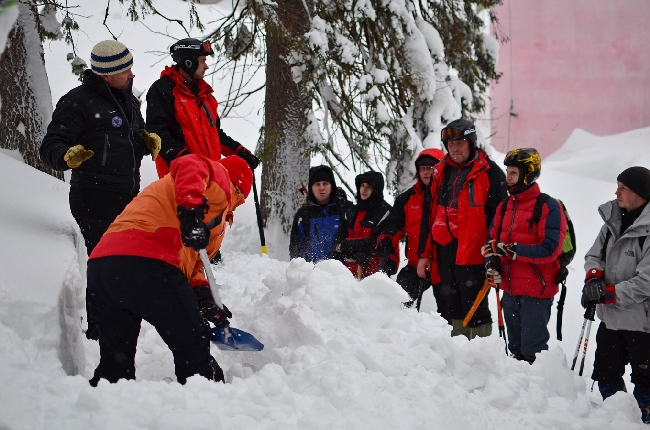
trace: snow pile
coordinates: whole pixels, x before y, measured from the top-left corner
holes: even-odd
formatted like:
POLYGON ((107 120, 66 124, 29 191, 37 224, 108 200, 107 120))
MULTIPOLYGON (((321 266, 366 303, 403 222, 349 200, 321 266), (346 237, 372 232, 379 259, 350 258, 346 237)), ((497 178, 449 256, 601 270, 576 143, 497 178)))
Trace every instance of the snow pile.
POLYGON ((609 182, 615 181, 619 173, 631 166, 641 166, 650 167, 650 127, 608 136, 597 136, 580 129, 574 130, 564 145, 544 160, 552 169, 609 182))
MULTIPOLYGON (((599 406, 596 395, 586 391, 586 382, 568 369, 564 352, 556 346, 541 354, 533 367, 504 355, 502 340, 495 336, 469 342, 463 337, 451 338, 449 326, 435 313, 403 309, 400 304, 407 297, 398 285, 381 273, 358 282, 340 262, 327 261, 314 265, 299 259, 289 262, 233 251, 225 252, 223 264, 214 267, 224 301, 234 312, 233 326, 253 333, 267 346, 263 352, 223 353, 213 346, 212 352, 226 373, 228 384, 217 384, 195 376, 184 387, 175 382, 172 354, 150 324, 143 323, 136 354, 137 380, 90 387, 87 382, 99 359, 98 343, 79 338, 79 314, 83 315, 81 258, 74 249, 74 225, 67 208, 67 185, 6 156, 0 155, 3 204, 0 210, 0 234, 3 238, 0 264, 0 428, 22 429, 55 428, 257 429, 262 428, 504 428, 642 428, 633 395, 621 392, 599 406)), ((227 232, 231 244, 242 243, 255 234, 252 214, 245 212, 236 216, 236 222, 250 222, 227 232)))

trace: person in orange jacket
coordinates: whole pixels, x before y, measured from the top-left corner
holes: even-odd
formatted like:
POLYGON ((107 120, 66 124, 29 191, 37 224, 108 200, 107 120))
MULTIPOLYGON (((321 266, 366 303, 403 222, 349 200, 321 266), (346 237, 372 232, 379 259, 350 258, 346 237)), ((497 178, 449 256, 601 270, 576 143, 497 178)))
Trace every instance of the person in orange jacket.
POLYGON ((192 153, 172 161, 169 174, 145 188, 124 210, 111 225, 89 257, 87 276, 89 293, 95 303, 99 326, 100 362, 89 384, 96 387, 101 377, 114 384, 120 379, 134 379, 136 345, 142 318, 152 324, 173 353, 177 380, 182 384, 192 375, 199 374, 211 380, 224 381, 223 372, 210 353, 211 330, 207 321, 224 328, 232 315, 226 306, 221 310, 215 303, 207 281, 201 270, 203 266, 198 254, 199 249, 206 249, 209 256, 213 257, 221 246, 227 222, 232 222, 232 212, 247 198, 252 186, 252 172, 245 161, 237 157, 227 157, 218 162, 192 153))

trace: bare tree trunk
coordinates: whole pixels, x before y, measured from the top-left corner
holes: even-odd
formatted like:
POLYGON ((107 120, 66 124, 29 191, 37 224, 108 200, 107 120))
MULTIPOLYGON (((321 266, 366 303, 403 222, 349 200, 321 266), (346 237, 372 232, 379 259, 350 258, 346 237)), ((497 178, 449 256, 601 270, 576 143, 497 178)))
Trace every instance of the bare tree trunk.
POLYGON ((63 180, 63 173, 54 171, 45 165, 40 159, 38 150, 52 116, 52 106, 51 93, 45 68, 42 41, 39 35, 40 22, 36 5, 30 0, 21 0, 19 4, 19 15, 15 25, 10 34, 6 49, 0 58, 0 99, 2 100, 0 124, 0 148, 13 150, 18 149, 26 164, 63 180))
POLYGON ((302 0, 279 0, 277 10, 280 23, 268 22, 266 26, 267 55, 266 76, 264 154, 262 195, 261 199, 262 213, 265 225, 270 221, 279 219, 285 232, 289 231, 293 217, 304 198, 299 191, 302 182, 307 182, 310 161, 306 151, 305 131, 307 123, 310 100, 301 95, 301 83, 295 83, 292 77, 291 68, 284 59, 288 55, 291 41, 309 31, 309 16, 302 0))

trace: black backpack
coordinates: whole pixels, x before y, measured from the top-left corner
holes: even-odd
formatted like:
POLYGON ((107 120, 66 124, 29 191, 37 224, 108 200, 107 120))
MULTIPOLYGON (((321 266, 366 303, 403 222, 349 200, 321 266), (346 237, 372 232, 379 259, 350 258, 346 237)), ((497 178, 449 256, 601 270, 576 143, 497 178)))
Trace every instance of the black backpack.
MULTIPOLYGON (((560 271, 564 272, 575 256, 576 252, 576 238, 573 224, 568 212, 562 200, 556 199, 563 211, 567 222, 567 230, 563 245, 562 252, 558 258, 560 265, 560 271)), ((557 325, 556 323, 557 338, 560 342, 562 339, 562 323, 563 309, 566 297, 566 277, 561 282, 562 287, 557 307, 557 325)), ((529 232, 534 225, 538 224, 541 218, 543 204, 551 197, 544 193, 540 193, 537 197, 532 216, 529 221, 529 232)), ((502 223, 506 212, 508 199, 502 203, 501 216, 502 223)), ((496 238, 499 238, 503 227, 500 224, 496 238)))

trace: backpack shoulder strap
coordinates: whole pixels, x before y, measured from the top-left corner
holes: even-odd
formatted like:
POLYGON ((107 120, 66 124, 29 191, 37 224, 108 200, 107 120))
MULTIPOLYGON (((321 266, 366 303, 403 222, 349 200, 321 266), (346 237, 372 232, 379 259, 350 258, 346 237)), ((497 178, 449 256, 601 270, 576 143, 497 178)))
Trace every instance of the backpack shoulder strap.
POLYGON ((500 215, 500 222, 497 231, 496 240, 498 241, 500 240, 500 236, 502 232, 502 227, 504 219, 504 217, 507 211, 507 207, 510 197, 509 195, 502 203, 500 215))
POLYGON ((550 196, 544 193, 540 193, 537 198, 534 208, 532 217, 528 220, 529 222, 529 231, 531 231, 533 226, 534 225, 538 224, 541 218, 542 210, 543 205, 550 196))

